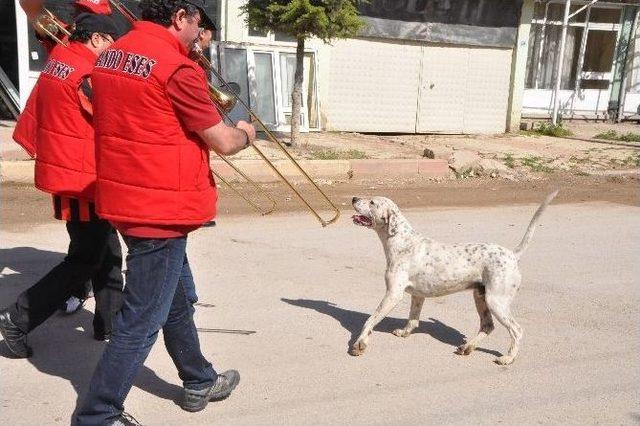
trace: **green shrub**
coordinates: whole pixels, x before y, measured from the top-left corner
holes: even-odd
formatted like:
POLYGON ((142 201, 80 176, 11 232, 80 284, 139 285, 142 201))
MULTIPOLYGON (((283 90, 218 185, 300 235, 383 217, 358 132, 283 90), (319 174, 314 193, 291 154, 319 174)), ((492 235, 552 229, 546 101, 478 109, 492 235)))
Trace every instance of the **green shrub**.
POLYGON ((520 160, 523 166, 529 167, 530 170, 534 172, 542 172, 549 173, 553 171, 554 169, 543 163, 543 158, 535 156, 530 157, 525 157, 520 160))
POLYGON ((635 154, 629 156, 622 161, 622 164, 626 166, 631 166, 640 167, 640 154, 635 154))
POLYGON ((343 150, 338 150, 330 148, 326 148, 322 149, 317 149, 312 152, 313 158, 323 160, 334 160, 359 159, 364 159, 368 158, 365 152, 357 149, 343 150))
POLYGON ((636 133, 630 132, 623 134, 619 134, 614 130, 608 130, 608 131, 595 135, 594 138, 599 139, 611 140, 629 142, 640 142, 640 134, 636 133))
POLYGON ((516 161, 512 154, 511 153, 507 153, 503 159, 504 164, 508 167, 512 169, 515 167, 516 163, 515 164, 516 161))
POLYGON ((560 137, 573 136, 573 132, 568 129, 564 128, 562 124, 555 125, 551 123, 541 123, 537 129, 534 129, 534 132, 543 135, 556 137, 560 137))

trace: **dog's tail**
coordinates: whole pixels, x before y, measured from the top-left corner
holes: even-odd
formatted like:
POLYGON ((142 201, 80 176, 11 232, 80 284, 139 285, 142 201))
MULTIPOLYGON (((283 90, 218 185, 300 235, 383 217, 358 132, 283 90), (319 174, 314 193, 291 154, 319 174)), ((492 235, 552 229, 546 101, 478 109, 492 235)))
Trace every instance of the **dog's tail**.
POLYGON ((555 197, 558 194, 559 190, 555 190, 555 191, 549 194, 538 208, 530 222, 530 223, 521 242, 514 250, 515 256, 519 259, 528 246, 532 239, 535 228, 539 219, 546 208, 555 197))

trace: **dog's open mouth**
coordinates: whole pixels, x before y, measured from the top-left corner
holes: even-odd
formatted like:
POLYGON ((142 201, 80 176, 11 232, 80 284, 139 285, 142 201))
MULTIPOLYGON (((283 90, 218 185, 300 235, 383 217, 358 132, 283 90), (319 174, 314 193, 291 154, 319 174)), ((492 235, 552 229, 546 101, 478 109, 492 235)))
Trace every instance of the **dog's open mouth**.
POLYGON ((354 223, 361 226, 370 227, 372 226, 372 220, 368 217, 364 215, 353 215, 352 218, 354 223))

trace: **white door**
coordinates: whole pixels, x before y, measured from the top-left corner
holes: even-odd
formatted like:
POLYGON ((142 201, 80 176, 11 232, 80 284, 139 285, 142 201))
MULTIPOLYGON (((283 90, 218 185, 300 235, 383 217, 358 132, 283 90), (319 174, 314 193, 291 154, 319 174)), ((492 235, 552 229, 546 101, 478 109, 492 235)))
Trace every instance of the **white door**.
POLYGON ((419 90, 416 132, 421 133, 500 133, 505 131, 510 79, 512 49, 438 46, 425 46, 422 64, 422 74, 419 90))
MULTIPOLYGON (((296 54, 287 52, 279 52, 279 73, 280 77, 279 82, 280 89, 279 94, 279 102, 282 107, 280 113, 281 130, 290 130, 292 111, 292 96, 296 64, 296 54)), ((309 72, 307 55, 305 55, 303 80, 302 89, 302 103, 300 113, 300 130, 304 132, 309 130, 308 119, 307 105, 308 85, 308 78, 309 72)))
POLYGON ((431 132, 444 133, 462 133, 464 128, 463 118, 465 106, 465 98, 467 90, 467 80, 469 64, 469 55, 466 48, 438 46, 424 46, 423 51, 421 79, 419 89, 416 128, 416 132, 421 133, 431 132))

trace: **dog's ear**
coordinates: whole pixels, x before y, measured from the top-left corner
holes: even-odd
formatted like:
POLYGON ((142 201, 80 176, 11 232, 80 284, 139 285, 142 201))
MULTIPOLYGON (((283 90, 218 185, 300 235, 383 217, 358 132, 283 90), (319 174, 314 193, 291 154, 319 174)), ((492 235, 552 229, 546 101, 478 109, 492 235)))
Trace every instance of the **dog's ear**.
POLYGON ((390 209, 389 208, 386 219, 387 225, 387 230, 388 234, 390 237, 396 235, 399 230, 400 225, 400 221, 398 219, 396 210, 390 209))

